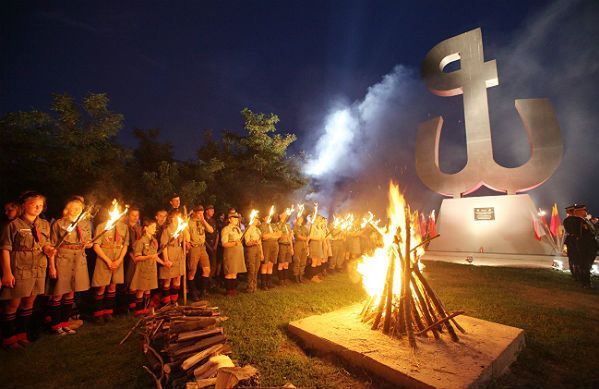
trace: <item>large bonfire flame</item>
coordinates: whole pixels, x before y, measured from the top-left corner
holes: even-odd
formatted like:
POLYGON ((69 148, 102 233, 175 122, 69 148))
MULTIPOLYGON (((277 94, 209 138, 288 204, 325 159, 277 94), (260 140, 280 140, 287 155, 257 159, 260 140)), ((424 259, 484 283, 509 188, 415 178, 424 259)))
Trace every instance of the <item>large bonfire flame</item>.
POLYGON ((384 333, 398 337, 407 336, 412 346, 416 346, 415 335, 427 336, 430 331, 436 339, 446 330, 454 341, 459 340, 454 327, 464 331, 453 318, 462 312, 447 314, 446 310, 422 274, 420 258, 424 253, 424 243, 417 227, 418 217, 416 213, 412 214, 397 185, 390 183, 388 216, 389 224, 383 228, 372 222, 373 217, 364 220, 381 235, 384 244, 375 250, 372 256, 363 256, 357 268, 362 277, 362 284, 370 297, 365 304, 361 314, 362 320, 372 325, 373 331, 382 327, 384 333))

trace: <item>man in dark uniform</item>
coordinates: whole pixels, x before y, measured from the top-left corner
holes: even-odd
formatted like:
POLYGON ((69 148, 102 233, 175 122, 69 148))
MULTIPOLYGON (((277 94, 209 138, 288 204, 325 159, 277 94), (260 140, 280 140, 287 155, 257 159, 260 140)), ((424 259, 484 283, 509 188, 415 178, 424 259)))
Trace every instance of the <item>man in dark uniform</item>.
POLYGON ((215 210, 213 205, 208 205, 205 209, 204 214, 206 222, 213 228, 213 233, 206 232, 206 248, 210 261, 210 275, 211 283, 210 288, 214 287, 214 279, 216 274, 217 268, 217 251, 219 244, 219 237, 220 229, 218 228, 217 221, 215 217, 215 210))
POLYGON ((564 228, 567 234, 565 241, 567 248, 571 271, 575 280, 579 282, 585 287, 590 287, 590 270, 596 256, 597 248, 597 243, 595 237, 595 229, 591 222, 587 219, 587 210, 585 205, 579 204, 575 204, 566 208, 568 215, 564 220, 564 228))

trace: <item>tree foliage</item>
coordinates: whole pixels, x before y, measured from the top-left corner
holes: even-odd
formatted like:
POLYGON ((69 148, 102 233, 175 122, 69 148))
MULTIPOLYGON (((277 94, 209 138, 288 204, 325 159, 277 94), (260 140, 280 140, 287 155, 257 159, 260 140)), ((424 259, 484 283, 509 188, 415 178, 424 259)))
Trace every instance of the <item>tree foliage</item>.
POLYGON ((36 189, 48 195, 51 214, 57 215, 66 198, 74 194, 80 194, 105 205, 114 197, 139 205, 149 215, 158 209, 166 207, 171 194, 178 193, 187 207, 210 203, 222 208, 233 206, 243 209, 250 207, 266 207, 275 202, 282 203, 297 189, 305 185, 307 181, 301 172, 301 157, 288 154, 289 146, 297 139, 294 134, 279 134, 276 128, 279 118, 274 114, 254 113, 246 108, 242 110, 243 130, 238 132, 224 131, 219 139, 209 130, 204 132, 196 158, 188 161, 176 161, 171 143, 160 141, 160 129, 137 129, 133 131, 139 145, 131 150, 122 146, 116 141, 123 124, 123 116, 108 110, 109 98, 104 94, 90 93, 79 102, 67 94, 55 94, 49 112, 36 111, 8 113, 0 119, 0 145, 3 151, 0 155, 1 195, 3 201, 13 200, 23 190, 36 189))

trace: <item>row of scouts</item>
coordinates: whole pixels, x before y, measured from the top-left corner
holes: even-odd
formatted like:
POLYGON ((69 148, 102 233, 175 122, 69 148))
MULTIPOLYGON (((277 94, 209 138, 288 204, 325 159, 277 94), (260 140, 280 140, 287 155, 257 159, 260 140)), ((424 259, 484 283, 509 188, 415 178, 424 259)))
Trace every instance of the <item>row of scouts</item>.
POLYGON ((47 308, 50 328, 55 334, 66 335, 76 333, 69 325, 76 292, 93 290, 93 321, 112 321, 118 285, 125 285, 130 300, 129 307, 137 315, 144 315, 151 305, 151 292, 157 290, 161 304, 176 303, 180 293, 182 277, 186 277, 191 297, 195 299, 207 293, 211 281, 221 273, 227 295, 236 295, 238 274, 247 273, 247 293, 255 292, 260 278, 260 287, 266 290, 272 287, 271 277, 276 267, 280 284, 284 285, 291 279, 302 283, 305 277, 318 283, 327 270, 343 269, 348 259, 357 258, 362 254, 360 239, 365 237, 358 227, 351 231, 328 230, 326 219, 318 214, 310 224, 299 216, 291 228, 286 212, 272 218, 255 219, 244 230, 239 214, 232 208, 220 222, 214 217, 214 206, 196 207, 190 216, 187 228, 177 236, 178 218, 187 218, 179 212, 180 199, 176 195, 170 200, 171 211, 159 210, 153 218, 145 218, 140 222, 140 209, 130 207, 126 220, 117 222, 113 229, 105 229, 106 221, 96 226, 94 236, 91 220, 79 220, 86 206, 83 197, 73 196, 65 205, 62 217, 51 224, 40 216, 46 207, 46 199, 42 194, 30 191, 21 195, 17 205, 18 213, 2 229, 0 244, 2 252, 2 286, 0 297, 3 301, 1 329, 4 347, 15 348, 29 344, 28 329, 36 297, 43 294, 48 295, 47 308), (88 271, 86 250, 93 250, 96 260, 92 273, 88 271))

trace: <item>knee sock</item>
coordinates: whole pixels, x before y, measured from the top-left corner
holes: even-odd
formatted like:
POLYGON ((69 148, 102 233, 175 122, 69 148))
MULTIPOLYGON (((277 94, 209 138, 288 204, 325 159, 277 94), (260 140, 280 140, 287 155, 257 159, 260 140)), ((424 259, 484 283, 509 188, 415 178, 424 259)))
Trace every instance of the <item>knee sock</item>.
POLYGON ((29 328, 29 324, 32 316, 33 311, 32 307, 28 309, 19 309, 17 313, 16 328, 16 335, 18 340, 23 340, 27 341, 27 333, 29 328))
POLYGON ((73 298, 68 299, 64 298, 62 303, 61 316, 61 326, 64 327, 68 327, 68 322, 70 318, 73 306, 74 300, 73 298))
POLYGON ((2 335, 3 339, 2 343, 3 347, 11 346, 16 343, 18 339, 15 334, 16 332, 16 312, 7 314, 5 312, 2 316, 2 335))
POLYGON ((170 301, 174 303, 175 302, 177 302, 179 297, 179 292, 180 286, 176 286, 172 285, 171 288, 170 301))
POLYGON ((129 305, 128 303, 129 309, 130 311, 134 311, 136 307, 136 292, 134 291, 129 290, 128 293, 128 299, 129 305))
POLYGON ((59 330, 57 329, 61 327, 61 301, 50 300, 49 303, 49 310, 51 318, 51 329, 54 330, 59 330))
POLYGON ((95 295, 94 306, 94 311, 93 316, 95 317, 99 317, 104 315, 103 303, 104 301, 104 294, 97 294, 95 295))
POLYGON ((137 316, 142 315, 144 312, 144 301, 143 297, 136 297, 136 301, 135 303, 136 307, 135 308, 134 315, 137 316))
POLYGON ((116 291, 112 291, 112 292, 108 291, 105 298, 104 303, 104 314, 107 315, 112 315, 114 311, 115 301, 116 295, 116 291))
POLYGON ((170 293, 170 286, 166 287, 167 286, 163 286, 162 289, 162 294, 161 303, 164 305, 170 303, 170 298, 171 300, 170 293))
POLYGON ((284 269, 280 269, 279 271, 278 269, 278 278, 281 283, 284 282, 285 278, 285 271, 284 269))

